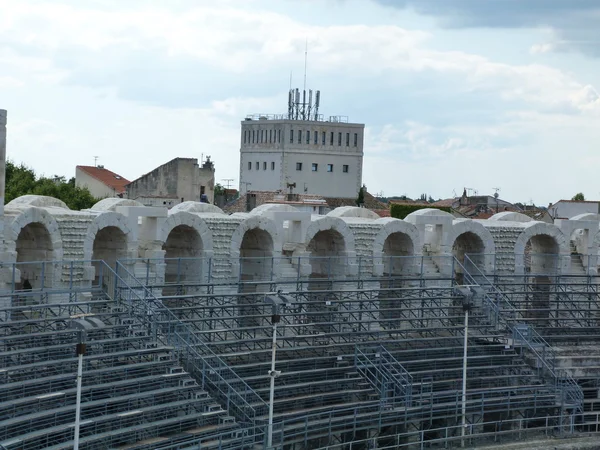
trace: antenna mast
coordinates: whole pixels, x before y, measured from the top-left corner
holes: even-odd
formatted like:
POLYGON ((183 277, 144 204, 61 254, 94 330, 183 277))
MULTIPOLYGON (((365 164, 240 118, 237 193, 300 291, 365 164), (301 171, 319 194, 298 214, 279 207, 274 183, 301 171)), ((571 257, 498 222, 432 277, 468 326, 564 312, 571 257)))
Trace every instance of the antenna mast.
POLYGON ((304 74, 304 84, 303 89, 305 92, 306 88, 306 84, 307 66, 307 39, 306 37, 305 48, 305 55, 304 74))

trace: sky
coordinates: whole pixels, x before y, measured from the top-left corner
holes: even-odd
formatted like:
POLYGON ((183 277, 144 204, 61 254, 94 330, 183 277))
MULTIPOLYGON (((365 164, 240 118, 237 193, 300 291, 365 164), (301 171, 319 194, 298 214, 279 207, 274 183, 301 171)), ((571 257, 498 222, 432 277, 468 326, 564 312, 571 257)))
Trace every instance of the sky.
POLYGON ((30 0, 0 0, 0 108, 8 110, 8 159, 31 166, 38 174, 73 177, 76 165, 100 164, 132 180, 176 157, 206 158, 209 154, 216 165, 216 181, 236 187, 239 180, 240 121, 250 113, 285 113, 291 73, 293 86, 303 88, 304 52, 307 44, 307 88, 321 90, 321 111, 325 116, 342 115, 366 126, 362 180, 371 194, 418 196, 424 192, 435 198, 449 198, 469 187, 482 195, 499 190, 500 197, 513 202, 547 204, 583 192, 587 199, 599 200, 600 136, 600 0, 30 0))

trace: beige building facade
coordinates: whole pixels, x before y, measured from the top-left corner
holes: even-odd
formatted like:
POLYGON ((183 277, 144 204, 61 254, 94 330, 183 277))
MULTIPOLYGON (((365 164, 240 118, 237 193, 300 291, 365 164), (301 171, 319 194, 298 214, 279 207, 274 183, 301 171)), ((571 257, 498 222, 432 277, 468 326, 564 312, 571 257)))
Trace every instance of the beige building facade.
POLYGON ((165 202, 164 206, 171 206, 188 201, 201 202, 204 196, 209 203, 214 203, 215 170, 213 163, 208 156, 200 167, 197 158, 176 158, 133 181, 126 186, 126 197, 140 202, 148 206, 156 206, 156 199, 168 199, 171 205, 165 202))

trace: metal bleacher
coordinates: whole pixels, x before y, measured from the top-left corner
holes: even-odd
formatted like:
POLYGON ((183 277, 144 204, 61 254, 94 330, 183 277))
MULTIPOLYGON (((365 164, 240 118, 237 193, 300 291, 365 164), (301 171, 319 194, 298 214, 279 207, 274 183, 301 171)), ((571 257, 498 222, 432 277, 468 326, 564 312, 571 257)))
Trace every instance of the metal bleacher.
POLYGON ((219 448, 220 444, 235 442, 234 448, 245 448, 238 436, 239 426, 218 403, 181 366, 174 348, 159 341, 143 328, 143 324, 103 292, 94 289, 85 296, 81 294, 74 303, 60 303, 70 296, 64 291, 42 296, 39 292, 12 293, 2 304, 11 304, 1 310, 0 333, 0 449, 67 449, 73 447, 73 428, 75 409, 77 361, 75 350, 79 332, 71 327, 73 321, 95 318, 94 327, 86 331, 86 351, 83 370, 80 448, 92 449, 117 448, 153 449, 185 439, 208 443, 202 448, 219 448))
MULTIPOLYGON (((453 278, 439 274, 378 279, 304 280, 286 284, 289 302, 281 312, 277 332, 276 369, 282 373, 275 379, 273 447, 282 449, 407 448, 474 446, 521 439, 525 436, 575 435, 584 415, 584 394, 598 385, 590 382, 587 392, 562 370, 560 352, 553 350, 553 329, 534 315, 520 313, 519 301, 486 274, 461 266, 461 282, 474 293, 468 335, 466 398, 462 399, 465 327, 464 299, 453 278)), ((217 292, 201 283, 197 288, 151 285, 137 278, 127 266, 118 262, 114 268, 98 262, 103 277, 90 288, 0 293, 0 448, 8 450, 73 448, 77 361, 74 348, 80 336, 75 324, 87 323, 82 396, 80 448, 191 449, 266 449, 273 333, 272 306, 265 299, 279 288, 271 280, 220 286, 217 292)), ((594 335, 592 321, 573 323, 573 314, 559 317, 574 330, 571 336, 594 335)), ((596 403, 588 401, 585 413, 596 412, 596 403)))

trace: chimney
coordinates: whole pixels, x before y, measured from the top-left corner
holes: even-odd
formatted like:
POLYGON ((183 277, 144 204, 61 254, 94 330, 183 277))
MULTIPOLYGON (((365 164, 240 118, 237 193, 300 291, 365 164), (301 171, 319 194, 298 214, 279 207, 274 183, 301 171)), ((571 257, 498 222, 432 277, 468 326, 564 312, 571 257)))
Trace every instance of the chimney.
POLYGON ((0 235, 3 231, 2 227, 3 223, 4 210, 5 188, 5 172, 6 150, 6 137, 7 111, 0 108, 0 235))

